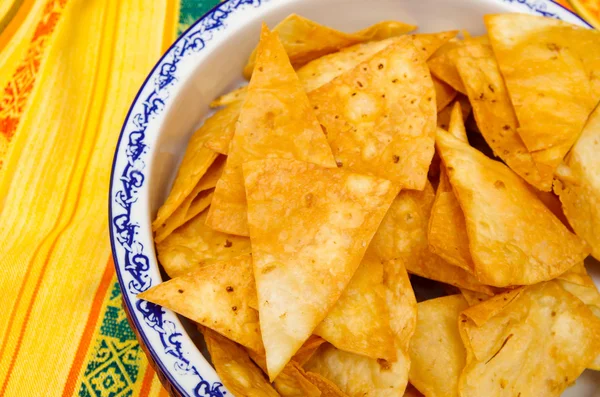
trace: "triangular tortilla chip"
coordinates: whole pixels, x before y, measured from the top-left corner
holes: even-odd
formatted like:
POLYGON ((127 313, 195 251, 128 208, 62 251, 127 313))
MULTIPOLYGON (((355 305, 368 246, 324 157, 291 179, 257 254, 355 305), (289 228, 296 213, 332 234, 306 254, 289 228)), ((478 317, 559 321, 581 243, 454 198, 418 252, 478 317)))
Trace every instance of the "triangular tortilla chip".
POLYGON ((248 306, 249 297, 256 294, 252 273, 252 256, 244 255, 235 258, 210 264, 195 271, 160 284, 138 295, 138 298, 160 305, 216 331, 230 339, 242 345, 258 352, 263 351, 259 324, 258 313, 248 306))
POLYGON ((586 28, 578 27, 556 19, 520 14, 486 15, 485 20, 494 53, 503 76, 519 123, 518 132, 526 146, 533 156, 541 175, 552 174, 558 166, 579 135, 590 112, 596 104, 599 98, 593 94, 590 88, 590 78, 582 62, 582 55, 573 44, 577 39, 578 31, 592 31, 586 28))
MULTIPOLYGON (((464 215, 450 185, 445 167, 440 165, 440 177, 435 199, 431 212, 428 227, 428 238, 430 250, 450 263, 463 269, 473 275, 474 266, 469 249, 468 237, 465 224, 464 215)), ((463 142, 468 143, 460 102, 455 102, 452 109, 448 128, 448 132, 463 142)))
POLYGON ((587 241, 592 246, 592 255, 600 261, 600 155, 600 105, 595 110, 590 116, 584 129, 577 142, 565 160, 565 165, 559 168, 557 174, 557 180, 554 185, 555 192, 559 195, 563 210, 570 224, 578 235, 587 241))
POLYGON ((395 339, 395 346, 407 351, 410 340, 415 330, 417 318, 417 304, 414 292, 408 276, 407 271, 402 261, 394 260, 383 261, 383 271, 384 285, 386 289, 386 301, 389 313, 390 322, 390 326, 395 339))
POLYGON ((472 45, 483 44, 488 44, 489 42, 487 36, 479 36, 477 37, 466 38, 463 40, 454 39, 439 48, 437 52, 431 56, 427 63, 430 69, 432 74, 462 94, 467 94, 462 80, 456 68, 456 63, 457 55, 454 50, 472 45))
POLYGON ((437 112, 439 112, 451 103, 456 96, 457 95, 457 91, 447 84, 443 82, 434 76, 432 78, 436 95, 436 106, 437 112))
POLYGON ((440 155, 446 168, 451 185, 465 217, 471 255, 474 263, 476 276, 483 283, 499 287, 515 285, 527 285, 554 278, 585 258, 589 251, 584 241, 571 233, 537 197, 534 191, 505 165, 488 157, 445 131, 438 129, 436 144, 440 155))
MULTIPOLYGON (((557 281, 564 289, 578 298, 589 307, 596 317, 600 318, 600 293, 591 277, 589 276, 583 263, 580 263, 562 275, 557 278, 557 281)), ((600 353, 587 367, 600 372, 600 353)))
POLYGON ((296 353, 293 357, 293 361, 297 362, 298 364, 302 365, 309 360, 316 351, 325 341, 324 339, 320 337, 315 335, 311 335, 304 343, 301 347, 296 353))
POLYGON ((418 318, 416 331, 410 343, 409 351, 411 362, 409 381, 422 393, 428 396, 458 396, 458 381, 466 361, 466 352, 461 339, 458 327, 458 319, 461 312, 468 308, 468 304, 460 294, 419 302, 418 307, 418 318))
POLYGON ((335 384, 319 374, 310 372, 306 372, 306 377, 316 386, 320 389, 322 397, 349 397, 339 389, 335 384))
POLYGON ((374 358, 382 358, 392 362, 395 358, 394 336, 390 327, 390 318, 386 301, 386 289, 383 284, 383 266, 378 260, 365 257, 345 290, 335 305, 329 312, 326 317, 313 332, 340 349, 374 358))
POLYGON ((261 370, 252 362, 245 349, 234 342, 209 329, 203 329, 203 334, 212 362, 219 377, 224 386, 237 397, 252 397, 256 396, 267 397, 279 397, 279 395, 264 376, 261 370))
POLYGON ((156 245, 159 260, 168 275, 173 278, 184 274, 216 261, 229 259, 251 252, 250 240, 246 237, 231 235, 219 232, 208 227, 204 224, 209 211, 205 211, 200 214, 172 233, 164 240, 156 245))
POLYGON ((544 181, 539 173, 531 155, 517 132, 518 122, 509 95, 490 46, 486 45, 470 46, 467 51, 458 50, 456 67, 463 81, 468 95, 473 107, 474 115, 481 133, 496 155, 506 162, 508 166, 520 176, 539 189, 547 191, 551 189, 552 175, 544 175, 544 181))
POLYGON ((244 162, 266 158, 293 158, 335 168, 335 162, 328 144, 305 93, 283 49, 276 32, 270 32, 264 26, 257 56, 257 72, 253 76, 241 112, 238 126, 231 144, 225 170, 217 185, 207 221, 209 227, 232 234, 248 235, 246 200, 241 166, 244 162))
POLYGON ((431 184, 428 182, 423 192, 413 191, 402 191, 395 199, 378 229, 369 247, 368 255, 374 255, 383 261, 394 260, 401 261, 408 272, 430 279, 439 281, 459 287, 482 292, 492 295, 493 289, 478 282, 472 275, 461 269, 448 263, 440 257, 434 254, 429 250, 427 236, 427 229, 431 210, 435 195, 431 184))
POLYGON ((461 106, 463 120, 467 120, 471 113, 472 109, 469 99, 465 95, 458 93, 455 99, 447 106, 438 112, 437 119, 437 126, 445 130, 448 130, 450 122, 450 117, 453 107, 454 103, 458 102, 461 106))
POLYGON ((581 374, 589 362, 600 353, 600 321, 581 301, 565 291, 554 282, 547 282, 524 288, 514 299, 500 302, 508 303, 498 311, 496 300, 492 299, 464 311, 459 322, 461 337, 467 350, 467 363, 459 380, 459 394, 464 397, 489 395, 532 396, 557 396, 581 374), (483 323, 475 323, 470 314, 474 311, 481 313, 489 309, 493 313, 483 323))
POLYGON ((244 163, 244 171, 248 208, 248 218, 260 312, 260 319, 270 378, 274 378, 333 307, 350 281, 361 261, 367 246, 398 190, 388 180, 352 173, 343 169, 330 169, 294 160, 271 159, 244 163))
MULTIPOLYGON (((226 107, 215 112, 215 113, 210 120, 218 124, 220 128, 214 130, 206 139, 204 143, 204 146, 218 153, 227 155, 229 151, 229 145, 235 132, 242 104, 242 100, 229 105, 226 107)), ((244 95, 242 99, 246 96, 244 95)))
MULTIPOLYGON (((293 361, 289 361, 281 372, 273 382, 273 386, 282 397, 318 397, 322 395, 318 387, 313 384, 306 375, 304 371, 299 364, 293 361)), ((267 373, 266 360, 264 355, 248 350, 248 353, 250 357, 261 369, 265 374, 267 373)))
MULTIPOLYGON (((354 33, 346 33, 338 31, 295 14, 291 14, 278 24, 273 30, 279 34, 283 45, 292 65, 298 67, 312 60, 357 43, 374 40, 379 40, 403 34, 415 30, 416 26, 394 21, 384 21, 354 33)), ((258 52, 258 48, 251 54, 247 64, 244 68, 244 77, 249 78, 253 73, 258 52)))
POLYGON ((197 185, 194 189, 175 211, 167 219, 155 232, 155 243, 158 244, 165 240, 171 233, 201 212, 208 208, 214 196, 214 189, 202 190, 202 186, 197 185))
POLYGON ((340 350, 329 344, 324 344, 304 366, 308 373, 317 373, 335 384, 343 392, 349 396, 393 397, 402 396, 408 381, 408 372, 410 364, 408 356, 402 349, 398 349, 398 359, 394 362, 387 362, 383 360, 378 360, 340 350))
POLYGON ((409 37, 405 37, 378 53, 370 59, 309 94, 309 98, 316 111, 338 164, 357 172, 366 173, 388 179, 405 188, 422 190, 426 182, 427 173, 433 154, 433 139, 436 123, 436 113, 435 92, 428 68, 409 37))

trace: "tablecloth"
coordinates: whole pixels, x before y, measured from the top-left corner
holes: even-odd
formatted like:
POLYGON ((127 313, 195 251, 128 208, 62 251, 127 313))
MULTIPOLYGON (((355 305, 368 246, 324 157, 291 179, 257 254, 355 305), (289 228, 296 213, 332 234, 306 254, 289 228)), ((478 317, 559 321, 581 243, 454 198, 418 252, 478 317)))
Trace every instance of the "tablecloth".
MULTIPOLYGON (((159 57, 182 31, 219 1, 213 0, 0 0, 0 396, 157 396, 167 395, 137 342, 124 313, 108 240, 107 200, 110 166, 115 145, 126 112, 143 80, 159 57)), ((584 7, 586 15, 600 16, 600 0, 578 0, 575 8, 584 7)))

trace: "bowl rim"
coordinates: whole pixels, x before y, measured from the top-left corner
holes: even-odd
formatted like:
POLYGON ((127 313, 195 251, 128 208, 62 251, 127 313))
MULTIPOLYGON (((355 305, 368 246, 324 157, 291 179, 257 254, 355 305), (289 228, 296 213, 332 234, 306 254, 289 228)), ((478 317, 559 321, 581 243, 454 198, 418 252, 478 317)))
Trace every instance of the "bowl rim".
MULTIPOLYGON (((141 247, 138 253, 133 247, 139 225, 132 209, 146 177, 142 171, 146 166, 142 158, 140 168, 133 167, 133 163, 145 156, 147 162, 152 163, 148 148, 143 141, 148 127, 165 109, 175 95, 142 98, 142 94, 154 84, 157 90, 180 90, 186 79, 179 82, 175 76, 177 61, 198 53, 204 48, 204 44, 194 40, 212 40, 201 36, 211 30, 215 33, 227 28, 221 23, 235 12, 242 12, 245 7, 259 7, 272 0, 225 0, 209 10, 180 35, 159 59, 148 74, 131 104, 120 131, 113 158, 109 183, 108 216, 111 251, 126 311, 130 312, 131 324, 156 365, 156 369, 162 373, 180 395, 212 396, 223 396, 226 390, 207 360, 190 363, 189 354, 184 348, 191 348, 193 353, 201 354, 191 340, 176 315, 171 311, 138 299, 127 287, 125 280, 126 273, 139 272, 138 285, 133 285, 135 291, 140 292, 152 286, 147 274, 145 278, 149 283, 144 283, 143 271, 151 271, 148 255, 155 255, 153 247, 141 247), (150 340, 150 336, 138 317, 139 313, 144 313, 145 324, 156 330, 170 328, 167 338, 170 345, 156 346, 156 342, 150 340), (165 361, 166 354, 178 354, 175 367, 179 366, 179 374, 169 370, 165 361), (190 378, 183 379, 190 371, 198 376, 197 384, 191 389, 190 378), (129 164, 123 167, 123 172, 117 175, 119 160, 126 158, 129 164), (136 139, 130 146, 124 145, 125 138, 136 139), (137 108, 144 108, 144 113, 133 114, 137 108), (125 214, 117 210, 118 206, 126 210, 125 214), (125 256, 120 253, 119 246, 124 250, 125 256), (161 70, 168 66, 166 73, 161 70), (135 119, 143 115, 143 120, 135 119), (134 126, 139 129, 129 131, 134 126), (157 348, 164 349, 159 354, 157 348)), ((592 28, 582 17, 553 0, 487 0, 511 6, 524 13, 563 19, 566 14, 573 23, 592 28)))

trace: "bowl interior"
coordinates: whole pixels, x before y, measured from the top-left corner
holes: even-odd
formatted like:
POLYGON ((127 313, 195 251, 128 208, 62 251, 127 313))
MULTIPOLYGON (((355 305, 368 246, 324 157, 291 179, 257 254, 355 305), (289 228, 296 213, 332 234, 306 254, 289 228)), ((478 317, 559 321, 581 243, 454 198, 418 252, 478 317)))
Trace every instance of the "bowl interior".
MULTIPOLYGON (((227 18, 225 31, 209 43, 210 48, 199 61, 189 67, 173 93, 164 115, 160 120, 157 137, 151 148, 151 155, 146 206, 149 210, 148 227, 140 226, 152 241, 149 223, 168 194, 189 138, 206 117, 212 113, 208 105, 216 97, 243 83, 241 71, 251 51, 257 44, 261 22, 265 22, 271 27, 291 13, 295 13, 344 31, 353 31, 383 20, 398 20, 419 26, 418 32, 432 32, 455 29, 464 29, 475 35, 483 34, 485 30, 482 17, 486 14, 508 12, 527 12, 525 2, 510 0, 347 0, 268 0, 262 4, 258 12, 253 11, 250 18, 240 12, 227 18)), ((600 384, 600 374, 587 371, 574 387, 568 389, 564 396, 593 396, 600 384)), ((195 327, 182 318, 182 323, 200 350, 205 352, 195 327)), ((577 23, 577 18, 565 11, 560 15, 562 19, 577 23)))

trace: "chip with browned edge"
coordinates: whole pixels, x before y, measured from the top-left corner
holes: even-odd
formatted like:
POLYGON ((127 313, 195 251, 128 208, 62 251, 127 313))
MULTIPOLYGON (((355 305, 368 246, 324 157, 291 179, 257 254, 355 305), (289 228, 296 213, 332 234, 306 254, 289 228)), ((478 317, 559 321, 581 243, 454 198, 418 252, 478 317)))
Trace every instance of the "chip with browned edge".
MULTIPOLYGON (((312 60, 357 43, 373 40, 380 40, 409 32, 417 28, 416 26, 394 21, 384 21, 354 33, 345 33, 317 23, 296 14, 291 14, 278 24, 273 30, 279 34, 283 45, 292 65, 298 67, 312 60)), ((253 51, 244 69, 244 76, 250 78, 254 70, 258 52, 258 48, 253 51)))
POLYGON ((211 359, 217 373, 223 385, 237 397, 279 397, 280 395, 273 388, 260 369, 253 363, 245 349, 234 342, 207 328, 202 330, 211 359))
POLYGON ((458 319, 461 312, 469 307, 463 296, 459 294, 423 301, 418 304, 418 318, 416 331, 410 343, 409 351, 411 362, 409 377, 410 381, 422 394, 433 397, 458 397, 458 383, 459 377, 465 365, 466 353, 458 329, 458 319))
POLYGON ((139 298, 165 307, 215 331, 240 344, 258 352, 263 351, 259 324, 258 313, 247 304, 251 296, 256 294, 252 273, 252 257, 248 255, 243 255, 235 258, 214 263, 182 276, 174 278, 158 285, 138 295, 139 298))
POLYGON ((332 169, 294 160, 270 159, 243 164, 248 206, 248 219, 258 297, 261 327, 270 377, 274 378, 333 307, 359 266, 368 244, 398 190, 390 181, 354 173, 341 169, 332 169))
MULTIPOLYGON (((243 102, 240 100, 229 105, 222 109, 217 110, 210 120, 213 121, 218 122, 221 128, 212 132, 206 139, 203 146, 221 154, 227 155, 229 151, 229 145, 235 132, 241 108, 243 102)), ((241 98, 245 97, 245 86, 244 89, 244 96, 241 98)))
POLYGON ((556 282, 551 281, 519 289, 500 295, 464 311, 460 317, 459 328, 467 353, 467 361, 459 381, 459 392, 462 397, 490 395, 531 396, 559 396, 583 371, 586 367, 600 352, 600 320, 578 299, 560 287, 556 282))
POLYGON ((570 232, 561 222, 538 198, 533 190, 504 164, 489 158, 444 130, 438 129, 436 144, 449 178, 452 188, 463 212, 476 276, 483 283, 499 287, 515 285, 527 285, 554 278, 585 258, 589 252, 585 242, 570 232))
POLYGON ((425 186, 428 170, 434 151, 433 145, 436 122, 435 92, 430 74, 425 61, 414 46, 411 37, 405 36, 370 59, 309 94, 309 98, 315 109, 338 164, 357 172, 366 173, 388 179, 405 188, 421 190, 425 186))
POLYGON ((223 175, 217 185, 207 221, 210 227, 231 234, 248 235, 246 200, 242 172, 242 164, 248 161, 266 158, 293 158, 335 168, 335 162, 328 144, 300 82, 287 57, 276 32, 271 32, 263 25, 257 58, 257 73, 254 73, 242 108, 238 125, 233 139, 230 145, 229 155, 223 175))
POLYGON ((157 244, 156 248, 159 260, 166 272, 171 278, 179 276, 215 261, 230 259, 251 252, 250 241, 247 237, 236 236, 217 231, 206 226, 205 222, 208 211, 205 210, 169 235, 166 239, 157 244))

